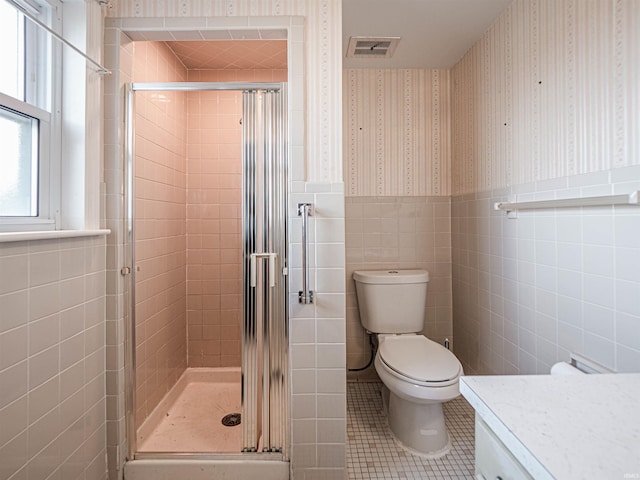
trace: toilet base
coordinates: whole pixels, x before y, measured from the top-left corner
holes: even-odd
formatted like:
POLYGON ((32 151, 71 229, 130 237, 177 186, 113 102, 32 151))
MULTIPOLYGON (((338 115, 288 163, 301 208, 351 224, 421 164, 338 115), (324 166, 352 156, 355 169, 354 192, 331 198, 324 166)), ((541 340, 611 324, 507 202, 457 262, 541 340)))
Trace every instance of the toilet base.
POLYGON ((382 394, 384 409, 387 414, 390 430, 400 446, 412 453, 427 458, 438 458, 447 454, 451 448, 451 444, 448 432, 446 428, 442 406, 442 402, 420 404, 408 401, 396 395, 383 385, 382 394))

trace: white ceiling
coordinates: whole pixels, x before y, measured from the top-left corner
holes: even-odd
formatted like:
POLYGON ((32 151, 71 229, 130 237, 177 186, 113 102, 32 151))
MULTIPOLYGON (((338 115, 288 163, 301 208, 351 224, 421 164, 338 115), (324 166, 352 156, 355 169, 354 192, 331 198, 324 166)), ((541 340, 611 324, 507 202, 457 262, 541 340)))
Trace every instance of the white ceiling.
POLYGON ((342 43, 344 68, 436 68, 453 66, 482 35, 512 0, 343 0, 343 39, 342 43), (392 58, 346 58, 347 47, 350 36, 400 36, 401 40, 392 58))

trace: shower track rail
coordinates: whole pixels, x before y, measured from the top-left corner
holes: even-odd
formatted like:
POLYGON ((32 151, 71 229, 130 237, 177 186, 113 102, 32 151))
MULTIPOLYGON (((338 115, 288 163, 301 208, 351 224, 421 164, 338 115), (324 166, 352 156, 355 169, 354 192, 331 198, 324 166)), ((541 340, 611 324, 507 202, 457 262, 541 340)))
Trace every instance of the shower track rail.
POLYGON ((279 452, 255 452, 227 453, 202 453, 180 452, 137 452, 135 458, 137 460, 171 460, 175 459, 192 460, 230 461, 243 460, 254 460, 280 462, 282 461, 282 454, 279 452))
POLYGON ((256 82, 149 82, 137 83, 135 82, 131 84, 131 89, 135 91, 139 90, 148 91, 236 91, 248 90, 250 91, 259 90, 271 90, 278 91, 282 89, 282 84, 273 82, 258 83, 256 82))

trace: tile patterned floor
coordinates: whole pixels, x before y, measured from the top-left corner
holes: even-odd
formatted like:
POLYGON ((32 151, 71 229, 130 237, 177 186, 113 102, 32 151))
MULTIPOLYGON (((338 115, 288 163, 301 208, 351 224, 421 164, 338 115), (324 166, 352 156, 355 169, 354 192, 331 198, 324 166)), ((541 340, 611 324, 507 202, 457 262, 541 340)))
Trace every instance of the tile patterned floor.
POLYGON ((424 459, 409 453, 398 446, 389 431, 382 404, 381 391, 382 383, 348 382, 347 403, 347 433, 348 437, 347 456, 348 480, 373 479, 415 479, 428 480, 437 479, 474 480, 474 413, 472 407, 461 397, 445 404, 444 408, 446 421, 452 440, 452 450, 444 457, 433 460, 424 459))

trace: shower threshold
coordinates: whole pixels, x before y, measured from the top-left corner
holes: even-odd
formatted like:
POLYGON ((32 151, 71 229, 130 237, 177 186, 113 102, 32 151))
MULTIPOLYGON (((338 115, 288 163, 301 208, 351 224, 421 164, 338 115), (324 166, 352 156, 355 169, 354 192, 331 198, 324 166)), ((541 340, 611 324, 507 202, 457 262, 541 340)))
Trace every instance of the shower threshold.
POLYGON ((173 480, 178 479, 201 480, 210 480, 214 478, 227 478, 237 480, 283 480, 289 480, 289 463, 278 459, 281 455, 269 454, 239 454, 236 459, 225 459, 217 458, 213 455, 203 455, 201 459, 192 453, 185 456, 178 454, 174 458, 138 459, 126 463, 124 469, 124 480, 173 480), (260 459, 252 459, 259 455, 260 459))

